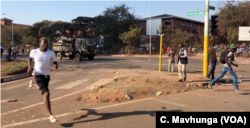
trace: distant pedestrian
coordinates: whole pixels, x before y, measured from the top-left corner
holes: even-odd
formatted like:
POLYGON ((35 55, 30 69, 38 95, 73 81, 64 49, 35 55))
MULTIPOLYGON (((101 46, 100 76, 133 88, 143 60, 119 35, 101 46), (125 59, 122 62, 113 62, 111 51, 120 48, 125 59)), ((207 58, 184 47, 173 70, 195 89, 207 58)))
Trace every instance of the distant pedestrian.
POLYGON ((180 50, 179 51, 177 64, 178 64, 179 79, 179 83, 180 82, 184 81, 181 79, 183 78, 185 82, 186 80, 186 76, 187 78, 186 73, 186 64, 188 64, 188 59, 187 52, 186 48, 183 47, 183 44, 179 44, 178 46, 180 50))
POLYGON ((175 57, 175 53, 173 48, 172 46, 168 54, 169 58, 168 62, 169 60, 168 67, 168 72, 170 72, 170 67, 172 69, 171 72, 175 71, 174 70, 175 57))
POLYGON ((218 62, 216 54, 216 50, 214 48, 214 44, 215 46, 214 42, 210 47, 208 53, 208 66, 211 61, 211 67, 210 71, 207 76, 207 80, 211 80, 210 77, 212 74, 212 79, 215 79, 214 74, 214 70, 215 72, 216 65, 218 65, 218 62))
POLYGON ((226 53, 225 62, 223 58, 222 57, 222 61, 220 58, 221 63, 225 64, 223 66, 223 67, 222 71, 220 75, 221 76, 219 76, 207 84, 210 84, 208 85, 210 89, 211 88, 212 90, 212 85, 221 78, 228 72, 233 76, 233 79, 236 93, 237 92, 242 92, 242 90, 239 90, 237 80, 237 76, 233 70, 231 65, 238 67, 238 65, 233 63, 234 59, 234 52, 236 52, 236 48, 238 48, 234 45, 232 45, 230 46, 230 50, 229 52, 225 51, 226 53))
POLYGON ((167 48, 167 52, 168 54, 170 50, 171 50, 169 46, 167 48))
POLYGON ((1 42, 1 58, 3 58, 4 47, 3 46, 1 42))
POLYGON ((16 46, 15 48, 15 44, 12 49, 12 58, 15 59, 16 59, 17 51, 16 46))
POLYGON ((8 52, 8 56, 11 57, 12 50, 11 45, 9 45, 8 52))
POLYGON ((31 80, 30 81, 29 88, 35 87, 36 89, 40 91, 41 95, 44 95, 44 100, 46 108, 49 114, 49 118, 51 122, 56 122, 56 118, 52 115, 51 109, 50 98, 50 93, 48 88, 50 79, 50 62, 52 61, 54 65, 55 69, 58 69, 58 65, 56 57, 53 51, 49 50, 48 47, 48 42, 46 38, 42 38, 39 40, 40 48, 36 49, 33 49, 30 53, 30 55, 28 65, 28 72, 34 76, 35 78, 36 83, 31 80), (35 63, 34 68, 32 67, 31 66, 33 58, 35 63))

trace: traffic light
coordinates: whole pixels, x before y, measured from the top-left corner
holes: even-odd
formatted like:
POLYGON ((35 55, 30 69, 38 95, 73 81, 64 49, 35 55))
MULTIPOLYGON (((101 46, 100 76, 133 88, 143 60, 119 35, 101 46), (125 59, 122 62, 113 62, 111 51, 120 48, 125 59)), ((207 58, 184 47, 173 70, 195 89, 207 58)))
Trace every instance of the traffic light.
POLYGON ((218 15, 211 15, 210 26, 210 31, 211 35, 217 35, 218 29, 217 31, 218 25, 215 24, 219 21, 215 19, 218 18, 218 15))

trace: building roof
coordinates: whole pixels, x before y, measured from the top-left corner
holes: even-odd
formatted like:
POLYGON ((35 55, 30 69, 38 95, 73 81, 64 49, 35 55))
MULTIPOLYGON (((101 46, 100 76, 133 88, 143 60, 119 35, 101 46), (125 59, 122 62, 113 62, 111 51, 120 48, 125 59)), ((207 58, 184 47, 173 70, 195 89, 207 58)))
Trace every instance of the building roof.
POLYGON ((11 19, 5 18, 1 18, 1 21, 7 20, 12 21, 11 19))
MULTIPOLYGON (((162 18, 160 19, 165 18, 176 18, 180 19, 187 20, 195 22, 202 23, 204 24, 204 22, 200 21, 198 21, 186 18, 176 16, 167 14, 164 14, 156 16, 151 17, 152 20, 153 19, 162 18)), ((149 19, 150 17, 146 17, 148 18, 144 18, 141 20, 145 20, 149 19)))

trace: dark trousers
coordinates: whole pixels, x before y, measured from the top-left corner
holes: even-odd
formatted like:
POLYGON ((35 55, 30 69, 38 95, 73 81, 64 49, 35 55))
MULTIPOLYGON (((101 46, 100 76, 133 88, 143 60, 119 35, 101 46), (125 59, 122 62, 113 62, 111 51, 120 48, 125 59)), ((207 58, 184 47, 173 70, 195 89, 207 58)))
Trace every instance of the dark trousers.
POLYGON ((211 68, 209 74, 208 73, 207 78, 210 78, 210 75, 212 75, 212 79, 216 78, 214 77, 214 73, 216 66, 216 61, 211 61, 211 68))
POLYGON ((0 54, 0 61, 1 61, 3 53, 1 51, 0 54))
POLYGON ((14 58, 12 59, 16 59, 16 53, 13 53, 12 57, 14 58))

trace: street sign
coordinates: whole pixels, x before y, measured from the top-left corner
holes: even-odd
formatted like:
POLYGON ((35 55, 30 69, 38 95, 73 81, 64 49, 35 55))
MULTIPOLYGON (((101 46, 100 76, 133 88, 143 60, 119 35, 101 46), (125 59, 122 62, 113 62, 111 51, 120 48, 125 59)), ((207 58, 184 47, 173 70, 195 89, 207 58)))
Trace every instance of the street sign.
POLYGON ((189 11, 188 16, 199 15, 205 14, 205 11, 198 11, 196 12, 190 12, 189 11))
POLYGON ((209 6, 210 11, 211 10, 215 10, 215 7, 213 6, 209 6))

